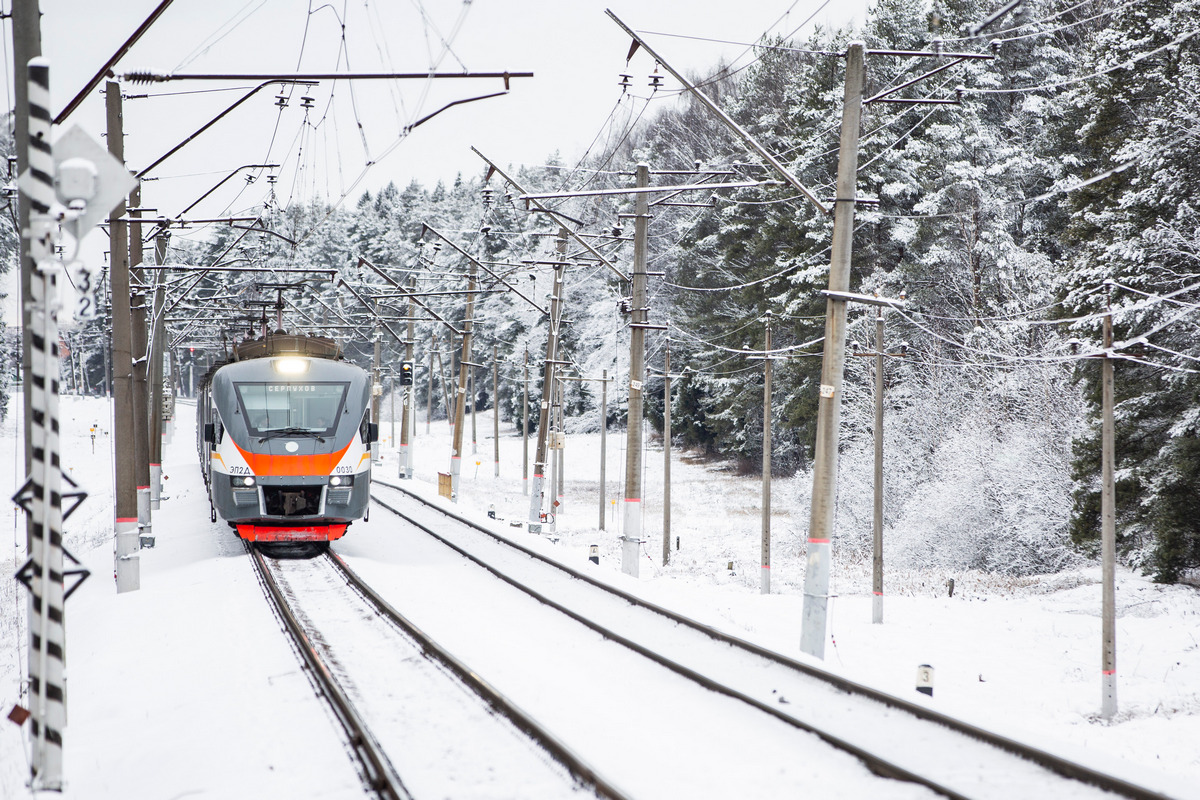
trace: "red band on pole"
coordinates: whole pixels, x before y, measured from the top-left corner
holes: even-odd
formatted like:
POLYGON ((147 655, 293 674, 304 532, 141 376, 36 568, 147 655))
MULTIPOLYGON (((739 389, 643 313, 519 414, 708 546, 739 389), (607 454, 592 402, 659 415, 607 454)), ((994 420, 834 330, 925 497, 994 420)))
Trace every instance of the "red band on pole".
POLYGON ((884 592, 880 591, 874 591, 873 594, 877 596, 882 596, 884 592))
POLYGON ((831 539, 810 538, 807 540, 811 544, 829 544, 831 539))
POLYGON ((1116 670, 1102 670, 1102 674, 1107 676, 1108 675, 1114 675, 1116 674, 1116 670))
POLYGON ((641 498, 625 498, 625 502, 633 503, 640 502, 641 502, 641 498))
POLYGON ((117 523, 121 523, 136 522, 139 520, 135 517, 131 518, 116 518, 115 521, 117 523))

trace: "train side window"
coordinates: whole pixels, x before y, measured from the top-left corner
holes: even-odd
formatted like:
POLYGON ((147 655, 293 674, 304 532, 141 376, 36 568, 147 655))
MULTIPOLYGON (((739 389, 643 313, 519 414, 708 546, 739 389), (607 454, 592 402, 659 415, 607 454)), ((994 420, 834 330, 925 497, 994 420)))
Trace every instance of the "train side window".
POLYGON ((359 427, 360 435, 362 442, 368 444, 370 443, 369 428, 369 408, 364 414, 359 427))

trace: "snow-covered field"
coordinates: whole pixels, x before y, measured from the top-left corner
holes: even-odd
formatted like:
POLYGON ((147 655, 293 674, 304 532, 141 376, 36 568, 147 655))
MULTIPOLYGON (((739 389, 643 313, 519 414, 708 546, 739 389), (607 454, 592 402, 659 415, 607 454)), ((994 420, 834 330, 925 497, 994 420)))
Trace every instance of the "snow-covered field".
MULTIPOLYGON (((112 475, 107 401, 67 397, 63 400, 64 468, 92 494, 67 525, 67 545, 94 573, 68 603, 66 797, 362 797, 362 791, 328 714, 317 701, 266 605, 238 541, 211 522, 195 462, 191 408, 181 403, 174 439, 165 452, 166 500, 154 523, 158 546, 141 554, 141 591, 117 596, 111 576, 112 475), (89 426, 101 430, 92 453, 89 426)), ((831 628, 824 666, 912 699, 917 666, 927 663, 935 668, 934 707, 1181 797, 1200 797, 1200 592, 1191 586, 1159 586, 1126 571, 1117 572, 1119 715, 1110 725, 1099 720, 1100 690, 1099 566, 1028 580, 918 569, 887 574, 883 625, 871 625, 870 564, 846 559, 835 552, 831 628)), ((807 486, 804 477, 776 481, 773 490, 772 595, 759 594, 760 483, 677 453, 672 466, 672 564, 661 567, 661 448, 651 447, 646 457, 645 548, 638 581, 620 574, 619 516, 607 501, 608 531, 598 531, 599 435, 569 436, 566 452, 566 491, 558 519, 558 550, 564 559, 585 564, 590 544, 600 546, 600 570, 630 589, 736 634, 798 657, 807 486)), ((521 440, 506 423, 501 429, 501 478, 493 477, 491 416, 480 413, 478 453, 466 445, 459 510, 482 517, 491 503, 502 518, 525 519, 529 505, 521 486, 521 440)), ((22 701, 20 683, 27 651, 24 589, 10 579, 0 583, 0 711, 22 701)), ((27 796, 28 746, 15 725, 0 719, 0 798, 27 796)), ((435 421, 429 434, 421 421, 415 443, 417 487, 429 492, 449 462, 449 428, 435 421)), ((353 525, 343 546, 361 563, 371 560, 364 543, 387 533, 388 514, 376 509, 369 522, 353 525)), ((0 470, 13 490, 23 478, 13 416, 0 431, 0 470)), ((614 430, 608 435, 607 500, 620 498, 625 437, 614 430)), ((11 539, 0 565, 10 576, 23 561, 24 522, 10 514, 11 539)), ((390 441, 377 476, 395 481, 398 460, 390 441)))

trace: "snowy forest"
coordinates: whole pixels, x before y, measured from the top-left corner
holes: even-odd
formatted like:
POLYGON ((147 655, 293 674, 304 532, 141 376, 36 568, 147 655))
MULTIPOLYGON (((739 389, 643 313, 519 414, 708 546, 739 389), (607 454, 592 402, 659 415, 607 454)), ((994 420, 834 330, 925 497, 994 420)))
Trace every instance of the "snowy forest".
MULTIPOLYGON (((899 562, 971 568, 1017 575, 1054 572, 1099 551, 1099 383, 1103 314, 1112 311, 1116 383, 1117 531, 1120 559, 1166 583, 1192 578, 1200 564, 1200 313, 1200 217, 1193 194, 1200 186, 1200 0, 1033 0, 977 38, 965 30, 994 9, 980 0, 880 0, 861 32, 820 30, 806 39, 760 41, 750 66, 693 76, 699 86, 821 198, 833 198, 847 43, 860 37, 868 44, 866 99, 929 72, 948 59, 875 54, 877 50, 987 53, 994 59, 965 61, 899 91, 893 98, 958 100, 939 104, 868 103, 863 107, 851 291, 907 300, 886 314, 885 418, 885 523, 899 562)), ((475 401, 520 427, 525 356, 536 379, 545 350, 547 319, 509 285, 541 305, 550 291, 557 225, 545 214, 530 213, 519 194, 631 187, 636 164, 648 163, 656 185, 777 179, 716 117, 668 80, 657 90, 637 76, 626 90, 614 80, 613 112, 581 157, 549 154, 545 164, 503 168, 521 188, 508 184, 468 152, 458 178, 430 187, 402 180, 340 203, 294 186, 259 213, 274 237, 226 227, 172 239, 168 262, 326 268, 339 275, 289 295, 285 324, 328 326, 361 364, 370 361, 370 323, 356 332, 332 328, 367 312, 339 280, 366 294, 396 291, 360 259, 426 291, 463 289, 469 262, 422 227, 436 228, 504 279, 481 272, 474 359, 489 364, 494 346, 503 365, 497 393, 488 368, 477 370, 475 401)), ((673 375, 671 441, 740 471, 759 469, 764 413, 772 414, 772 461, 777 476, 804 476, 812 458, 833 221, 792 188, 778 184, 657 196, 649 226, 649 321, 668 328, 647 335, 646 420, 662 435, 664 371, 673 375), (763 363, 744 352, 764 350, 768 323, 775 360, 771 408, 763 407, 763 363)), ((566 272, 564 355, 584 377, 611 375, 607 424, 621 427, 628 376, 629 285, 572 243, 566 272)), ((851 306, 835 546, 870 552, 875 360, 852 356, 875 348, 875 308, 851 306)), ((178 377, 220 356, 221 334, 210 321, 276 295, 244 277, 212 273, 176 311, 202 316, 208 324, 171 322, 178 377)), ((629 267, 634 203, 627 194, 550 200, 611 261, 629 267)), ((105 320, 66 332, 65 390, 96 393, 106 390, 105 320)), ((453 367, 445 335, 425 322, 417 325, 417 408, 445 417, 445 377, 453 367)), ((574 381, 566 389, 567 432, 596 430, 601 385, 574 381)), ((463 319, 462 294, 429 300, 447 319, 463 319)), ((6 268, 15 265, 15 233, 6 225, 0 238, 6 268)), ((18 349, 10 319, 0 356, 15 367, 18 349)), ((385 364, 404 358, 396 337, 383 335, 385 364)), ((0 412, 7 405, 16 369, 6 367, 0 387, 0 412)), ((641 77, 656 66, 636 53, 627 72, 641 77)), ((394 298, 377 301, 388 314, 404 316, 406 303, 394 298)), ((228 324, 228 339, 254 327, 245 320, 228 324)), ((540 400, 537 379, 529 384, 531 408, 540 400)))

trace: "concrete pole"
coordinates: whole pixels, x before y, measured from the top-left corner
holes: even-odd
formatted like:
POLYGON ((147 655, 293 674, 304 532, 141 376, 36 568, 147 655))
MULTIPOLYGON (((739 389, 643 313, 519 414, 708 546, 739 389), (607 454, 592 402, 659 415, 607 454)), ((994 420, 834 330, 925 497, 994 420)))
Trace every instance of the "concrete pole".
MULTIPOLYGON (((158 269, 155 273, 155 286, 152 328, 150 374, 150 433, 149 437, 151 490, 150 505, 152 512, 160 508, 162 492, 163 419, 164 405, 163 386, 164 382, 165 316, 165 284, 166 272, 158 269)), ((155 263, 161 266, 167 258, 168 236, 161 228, 155 239, 155 263)))
POLYGON ((1101 506, 1102 540, 1102 719, 1112 720, 1117 710, 1115 611, 1115 507, 1114 460, 1115 456, 1113 362, 1110 352, 1112 345, 1112 320, 1110 309, 1104 319, 1104 342, 1105 354, 1102 360, 1102 489, 1101 506))
POLYGON ((561 374, 562 370, 556 364, 556 383, 557 395, 556 410, 557 422, 556 429, 559 434, 557 438, 555 452, 556 471, 557 503, 555 507, 555 514, 562 510, 565 494, 565 477, 564 473, 565 461, 565 423, 564 404, 566 383, 562 379, 561 374))
POLYGON ((478 394, 476 390, 476 368, 472 366, 468 374, 469 378, 469 392, 471 411, 471 433, 472 455, 477 455, 477 424, 476 415, 478 394))
MULTIPOLYGON (((378 426, 380 422, 382 395, 381 390, 381 356, 382 332, 380 327, 376 324, 373 336, 373 351, 371 397, 371 420, 378 426)), ((379 441, 371 442, 371 463, 380 463, 380 450, 379 441)))
POLYGON ((765 324, 764 369, 764 384, 762 462, 761 571, 760 594, 770 594, 771 544, 771 525, 770 521, 771 501, 772 439, 772 357, 771 352, 772 344, 771 329, 772 313, 767 310, 765 324))
POLYGON ((431 340, 429 355, 429 365, 427 395, 427 428, 426 432, 429 436, 431 429, 433 398, 435 388, 434 371, 434 363, 435 355, 438 351, 438 343, 437 334, 434 333, 431 340))
MULTIPOLYGON (((113 357, 114 429, 112 439, 115 456, 115 522, 114 531, 116 588, 119 593, 138 590, 140 586, 137 473, 135 448, 128 445, 135 440, 135 427, 130 296, 130 277, 128 255, 128 224, 119 220, 126 215, 123 201, 112 210, 110 217, 110 273, 113 357)), ((118 82, 108 81, 105 86, 108 151, 123 164, 122 100, 118 82)))
POLYGON ((555 266, 552 298, 550 310, 546 357, 543 369, 542 394, 539 411, 539 422, 533 472, 533 480, 530 494, 529 529, 530 533, 541 533, 541 514, 544 503, 545 485, 545 473, 547 461, 548 430, 550 422, 550 406, 553 389, 554 363, 556 358, 560 310, 560 302, 566 265, 567 231, 560 227, 557 243, 559 264, 555 266))
POLYGON ((390 404, 390 412, 389 416, 390 422, 390 435, 389 435, 391 446, 399 450, 399 444, 396 435, 396 391, 398 387, 394 371, 391 375, 389 392, 390 404))
POLYGON ((600 427, 600 457, 599 480, 599 530, 605 530, 606 510, 606 440, 607 418, 607 396, 608 372, 606 368, 602 374, 602 393, 600 427))
POLYGON ((882 624, 883 620, 883 437, 884 365, 884 330, 883 307, 878 306, 876 320, 875 377, 874 478, 873 549, 873 589, 872 620, 873 624, 882 624))
MULTIPOLYGON (((153 546, 154 538, 152 527, 150 445, 151 433, 149 367, 149 338, 145 273, 140 267, 143 262, 142 224, 131 220, 129 230, 130 279, 132 291, 131 306, 131 320, 134 392, 134 447, 136 454, 139 546, 153 546)), ((140 187, 130 192, 131 218, 140 217, 141 194, 140 187)))
MULTIPOLYGON (((413 458, 413 442, 415 431, 415 364, 414 358, 415 338, 415 323, 416 305, 415 300, 410 298, 408 305, 408 327, 405 345, 405 361, 414 366, 410 377, 414 383, 410 385, 402 387, 403 403, 400 448, 400 478, 412 479, 413 474, 412 462, 413 458)), ((410 290, 415 290, 415 277, 410 277, 410 290)), ((430 393, 432 393, 432 357, 431 355, 430 384, 430 393)))
MULTIPOLYGON (((460 481, 464 415, 467 396, 467 385, 469 374, 474 369, 470 366, 471 358, 473 315, 478 265, 472 259, 468 277, 466 313, 463 325, 462 345, 455 412, 451 460, 452 502, 457 503, 460 481)), ((471 407, 474 411, 474 401, 471 407)))
POLYGON ((494 477, 499 477, 500 473, 499 428, 500 409, 499 404, 498 361, 498 345, 493 345, 493 370, 492 383, 493 405, 494 477))
MULTIPOLYGON (((836 490, 841 394, 844 368, 846 328, 846 301, 830 297, 827 301, 826 321, 813 476, 812 504, 807 546, 807 559, 802 618, 801 651, 823 659, 826 636, 831 547, 836 490)), ((859 132, 860 128, 865 46, 861 41, 849 44, 846 57, 846 73, 829 285, 831 291, 848 292, 853 236, 859 132)))
POLYGON ((523 453, 522 482, 523 494, 528 495, 529 489, 528 476, 529 478, 528 426, 529 420, 528 407, 529 361, 528 347, 524 355, 524 370, 522 416, 522 439, 523 453))
MULTIPOLYGON (((445 363, 442 358, 442 354, 440 350, 436 352, 438 367, 438 371, 443 391, 443 400, 448 421, 452 431, 455 423, 450 387, 450 381, 447 375, 445 363)), ((453 334, 447 333, 447 359, 453 366, 453 334)))
MULTIPOLYGON (((634 261, 632 276, 632 307, 630 335, 630 376, 627 418, 627 442, 623 520, 622 572, 635 578, 639 575, 639 554, 642 541, 642 440, 645 327, 648 319, 646 277, 648 202, 646 193, 637 193, 635 200, 635 213, 634 261)), ((641 162, 637 167, 636 187, 643 188, 649 185, 649 165, 641 162)))
POLYGON ((671 391, 670 352, 668 343, 665 350, 664 383, 664 417, 663 428, 664 462, 663 519, 662 562, 664 566, 668 565, 670 556, 671 512, 670 486, 671 476, 671 391))

